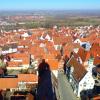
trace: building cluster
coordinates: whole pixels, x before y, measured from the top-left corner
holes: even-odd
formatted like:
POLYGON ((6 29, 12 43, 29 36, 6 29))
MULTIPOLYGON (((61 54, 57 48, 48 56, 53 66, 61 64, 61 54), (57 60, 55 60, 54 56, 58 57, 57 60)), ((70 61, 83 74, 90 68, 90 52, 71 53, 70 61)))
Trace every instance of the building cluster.
POLYGON ((39 63, 41 62, 41 59, 45 59, 48 64, 50 65, 50 69, 52 72, 52 78, 53 84, 56 89, 55 91, 57 91, 57 84, 58 70, 62 69, 65 62, 65 64, 67 77, 73 89, 73 91, 79 98, 81 95, 82 91, 87 90, 89 94, 91 89, 92 90, 96 92, 94 93, 97 94, 97 90, 100 91, 100 28, 99 26, 95 27, 91 26, 73 27, 63 27, 57 28, 59 27, 55 26, 51 29, 47 29, 43 28, 24 30, 26 29, 21 29, 7 32, 3 32, 0 36, 0 55, 1 53, 0 62, 0 74, 1 78, 0 79, 0 83, 4 83, 0 85, 0 89, 7 90, 5 89, 10 89, 10 91, 19 91, 22 89, 28 90, 27 84, 28 85, 32 88, 32 86, 36 85, 38 81, 38 74, 37 72, 39 63), (12 74, 17 76, 15 77, 11 78, 12 74), (5 77, 4 73, 8 74, 8 76, 6 75, 5 77), (6 77, 11 77, 9 78, 6 77))
POLYGON ((28 21, 37 20, 44 19, 44 16, 36 14, 31 15, 33 14, 20 15, 22 14, 18 15, 14 15, 6 16, 0 16, 0 20, 1 22, 4 21, 28 21))

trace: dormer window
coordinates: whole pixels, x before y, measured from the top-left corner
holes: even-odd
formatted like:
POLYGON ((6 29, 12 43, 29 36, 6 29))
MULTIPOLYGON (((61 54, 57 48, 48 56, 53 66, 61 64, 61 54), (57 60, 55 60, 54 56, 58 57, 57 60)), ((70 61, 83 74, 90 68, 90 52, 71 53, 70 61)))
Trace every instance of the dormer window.
POLYGON ((74 67, 71 67, 70 72, 73 73, 74 71, 74 67))
POLYGON ((80 57, 78 57, 77 60, 81 65, 82 63, 82 61, 80 57))

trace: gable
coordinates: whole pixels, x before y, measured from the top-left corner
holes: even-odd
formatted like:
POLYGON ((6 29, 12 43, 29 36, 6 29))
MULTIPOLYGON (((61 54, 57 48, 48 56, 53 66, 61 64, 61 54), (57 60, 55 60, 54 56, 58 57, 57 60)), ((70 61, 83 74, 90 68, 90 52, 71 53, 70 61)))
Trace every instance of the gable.
POLYGON ((72 74, 76 81, 79 82, 84 76, 87 72, 85 68, 82 64, 78 63, 76 59, 75 59, 73 56, 69 62, 69 63, 73 68, 74 66, 74 70, 72 74))

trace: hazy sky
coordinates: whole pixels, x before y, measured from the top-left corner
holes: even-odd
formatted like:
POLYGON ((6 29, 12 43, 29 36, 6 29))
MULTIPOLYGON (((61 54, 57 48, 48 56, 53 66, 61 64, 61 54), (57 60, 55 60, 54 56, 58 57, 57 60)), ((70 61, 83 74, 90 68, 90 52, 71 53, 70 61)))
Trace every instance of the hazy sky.
POLYGON ((57 9, 55 10, 60 9, 66 10, 73 9, 100 9, 100 0, 0 0, 0 10, 24 10, 39 9, 45 9, 43 10, 48 9, 57 9))

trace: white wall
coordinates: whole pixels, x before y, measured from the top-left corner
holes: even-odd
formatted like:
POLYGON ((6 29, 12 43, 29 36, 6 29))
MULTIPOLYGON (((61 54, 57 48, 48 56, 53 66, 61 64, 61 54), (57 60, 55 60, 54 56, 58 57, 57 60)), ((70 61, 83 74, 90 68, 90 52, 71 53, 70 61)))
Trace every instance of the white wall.
POLYGON ((94 87, 95 82, 92 76, 92 73, 88 72, 87 73, 84 77, 79 83, 78 95, 76 96, 80 97, 80 92, 83 90, 87 90, 95 88, 94 87))
POLYGON ((55 50, 58 50, 59 47, 59 51, 61 49, 61 45, 54 45, 55 50))

